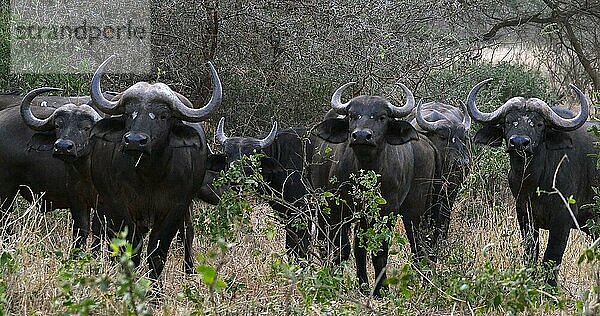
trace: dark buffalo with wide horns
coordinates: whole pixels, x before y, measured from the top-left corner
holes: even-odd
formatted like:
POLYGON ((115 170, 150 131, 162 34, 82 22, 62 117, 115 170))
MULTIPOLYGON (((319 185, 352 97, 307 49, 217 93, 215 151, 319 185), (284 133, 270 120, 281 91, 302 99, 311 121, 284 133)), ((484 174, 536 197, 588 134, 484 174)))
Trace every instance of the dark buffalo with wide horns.
POLYGON ((440 203, 433 209, 440 214, 433 214, 434 219, 439 223, 435 226, 441 229, 439 238, 446 239, 448 234, 451 211, 461 185, 469 171, 470 163, 470 140, 468 135, 471 125, 471 119, 463 103, 463 110, 448 104, 437 102, 430 102, 423 104, 418 104, 413 113, 414 119, 410 122, 418 131, 429 138, 439 153, 440 161, 440 169, 439 178, 435 179, 439 192, 436 192, 436 203, 440 203))
MULTIPOLYGON (((338 190, 345 201, 352 201, 353 196, 349 189, 350 174, 356 174, 361 170, 371 170, 381 175, 379 180, 382 194, 387 202, 380 211, 381 217, 401 214, 413 252, 420 255, 425 254, 425 244, 419 233, 422 216, 427 213, 432 204, 432 180, 435 176, 436 162, 436 150, 427 138, 419 134, 409 122, 402 120, 415 107, 415 101, 411 91, 406 86, 400 85, 406 93, 406 103, 402 106, 396 106, 384 98, 377 96, 358 96, 345 103, 341 103, 341 95, 354 83, 347 83, 336 90, 332 97, 332 109, 312 132, 322 140, 314 140, 317 151, 313 156, 311 171, 311 181, 315 187, 325 190, 338 190), (334 184, 329 181, 335 178, 339 182, 334 184)), ((361 233, 371 228, 364 217, 354 218, 352 204, 330 203, 331 211, 319 214, 318 239, 327 241, 332 249, 333 261, 348 260, 350 252, 349 236, 351 224, 358 221, 355 231, 354 254, 356 259, 357 275, 361 285, 368 285, 366 262, 367 251, 360 242, 359 237, 361 233)), ((373 293, 378 296, 385 280, 389 246, 389 240, 384 240, 381 249, 372 256, 376 281, 373 293)), ((390 221, 386 224, 390 227, 395 223, 390 221)))
MULTIPOLYGON (((147 249, 151 278, 157 279, 163 269, 170 244, 178 229, 184 232, 184 270, 191 274, 193 265, 192 254, 193 229, 190 219, 190 204, 203 182, 207 152, 206 139, 197 130, 202 128, 199 124, 221 101, 222 93, 220 80, 212 64, 208 64, 212 75, 213 91, 211 99, 204 107, 195 109, 187 98, 173 91, 163 83, 150 84, 145 82, 138 82, 111 100, 106 99, 101 95, 100 78, 111 57, 98 68, 92 79, 92 100, 101 111, 115 116, 100 120, 92 130, 91 172, 93 183, 103 201, 103 210, 111 231, 115 232, 127 225, 129 234, 128 239, 136 246, 140 246, 144 235, 151 230, 147 249)), ((139 264, 139 255, 134 260, 139 264)))
POLYGON ((52 152, 54 157, 60 159, 64 162, 66 171, 66 181, 67 190, 70 196, 70 211, 74 222, 73 231, 76 248, 83 249, 90 230, 90 211, 97 203, 96 194, 91 183, 91 177, 89 173, 89 155, 90 151, 89 136, 93 125, 101 119, 101 115, 88 104, 65 103, 54 109, 52 113, 45 118, 39 118, 32 112, 31 103, 36 97, 44 93, 62 91, 61 89, 44 87, 32 90, 22 100, 20 110, 22 119, 30 129, 39 132, 48 132, 55 135, 56 139, 53 144, 52 152))
MULTIPOLYGON (((85 204, 79 185, 71 180, 69 167, 65 168, 65 162, 53 157, 62 156, 56 149, 61 147, 63 133, 58 130, 57 123, 61 124, 66 117, 67 108, 89 109, 90 97, 37 96, 42 93, 60 90, 53 88, 40 88, 32 91, 25 96, 11 95, 0 95, 0 123, 3 127, 0 131, 0 163, 2 167, 0 171, 0 200, 3 222, 6 217, 6 212, 19 191, 27 200, 32 201, 35 195, 43 193, 42 198, 43 206, 48 210, 60 208, 70 208, 74 222, 73 227, 76 248, 83 248, 89 231, 89 207, 91 203, 85 204)), ((80 121, 85 126, 98 118, 91 112, 89 122, 80 121)))
POLYGON ((263 192, 272 208, 276 210, 285 227, 286 233, 285 247, 288 254, 295 258, 307 259, 310 240, 310 214, 304 198, 308 191, 306 186, 308 181, 304 172, 305 168, 305 153, 308 149, 310 154, 310 146, 307 146, 307 130, 303 128, 288 129, 278 130, 276 121, 269 134, 263 137, 227 137, 224 132, 224 118, 220 119, 217 129, 216 140, 223 146, 224 155, 221 159, 221 165, 229 165, 233 162, 239 160, 244 155, 248 156, 257 153, 265 154, 260 163, 262 177, 268 186, 263 188, 263 192))
POLYGON ((474 86, 468 95, 467 106, 470 114, 474 120, 485 125, 475 135, 474 142, 498 147, 505 141, 510 161, 509 186, 515 199, 517 216, 525 251, 525 263, 536 263, 539 255, 539 229, 547 229, 549 233, 547 246, 542 261, 556 268, 548 277, 549 284, 556 285, 557 267, 561 263, 571 228, 581 227, 585 231, 584 225, 592 216, 591 209, 581 207, 593 202, 593 188, 600 185, 600 174, 596 166, 596 160, 592 154, 598 153, 594 143, 598 140, 586 130, 598 123, 586 122, 589 111, 589 100, 576 86, 570 85, 580 101, 580 113, 576 116, 569 110, 556 107, 552 108, 538 98, 513 97, 491 113, 481 112, 476 105, 476 96, 480 88, 492 80, 487 79, 474 86), (574 197, 576 203, 570 204, 560 197, 574 197))

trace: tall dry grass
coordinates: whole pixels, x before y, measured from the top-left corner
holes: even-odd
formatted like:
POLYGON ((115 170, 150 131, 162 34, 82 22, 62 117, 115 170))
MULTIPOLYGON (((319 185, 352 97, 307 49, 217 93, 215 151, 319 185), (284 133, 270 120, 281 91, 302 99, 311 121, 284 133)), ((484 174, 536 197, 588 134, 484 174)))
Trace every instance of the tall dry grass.
MULTIPOLYGON (((185 315, 194 312, 218 315, 281 314, 312 315, 333 314, 373 314, 456 315, 483 314, 481 307, 461 304, 461 298, 435 281, 437 276, 449 271, 467 276, 489 262, 499 269, 516 269, 521 267, 522 247, 513 202, 504 179, 492 179, 495 192, 475 192, 483 186, 476 177, 459 198, 453 211, 449 239, 432 271, 420 271, 421 267, 414 266, 422 275, 411 288, 413 296, 405 299, 396 294, 379 300, 362 295, 356 290, 344 291, 334 300, 324 303, 307 304, 296 281, 276 267, 281 262, 285 262, 284 231, 266 204, 256 204, 251 217, 252 232, 238 233, 236 244, 224 254, 205 236, 196 235, 194 247, 195 253, 205 258, 204 263, 218 268, 220 278, 237 288, 214 294, 202 281, 199 275, 185 275, 182 270, 184 252, 180 243, 173 242, 162 278, 162 290, 153 292, 153 298, 144 301, 152 314, 173 315, 185 315), (191 300, 185 289, 195 291, 197 300, 191 300), (205 255, 216 251, 216 255, 209 257, 205 255)), ((30 204, 17 199, 10 217, 11 225, 5 225, 0 241, 0 253, 8 252, 14 260, 14 269, 2 269, 2 280, 5 284, 5 314, 26 315, 70 314, 63 289, 64 281, 61 276, 70 261, 71 237, 70 214, 66 211, 42 212, 39 203, 30 204)), ((563 308, 554 307, 549 310, 545 306, 527 312, 532 315, 570 315, 576 312, 576 302, 582 298, 582 294, 593 286, 598 267, 586 264, 578 265, 577 260, 591 239, 573 230, 560 272, 560 298, 566 302, 563 308)), ((74 300, 93 297, 97 303, 90 314, 117 315, 128 313, 124 303, 114 294, 116 289, 101 290, 95 285, 79 285, 72 291, 74 300)), ((110 279, 122 278, 118 263, 108 255, 105 247, 103 253, 75 275, 91 278, 104 276, 110 279)), ((408 245, 403 245, 398 253, 390 256, 389 271, 397 270, 412 262, 408 245)), ((342 268, 349 280, 354 278, 354 265, 352 261, 342 268)), ((196 216, 201 217, 204 209, 211 206, 195 202, 196 216)), ((143 263, 136 271, 142 276, 147 268, 143 263)), ((543 231, 541 241, 543 251, 547 236, 543 231)), ((507 312, 501 308, 491 314, 503 315, 507 312)), ((304 272, 295 270, 298 275, 304 272)))

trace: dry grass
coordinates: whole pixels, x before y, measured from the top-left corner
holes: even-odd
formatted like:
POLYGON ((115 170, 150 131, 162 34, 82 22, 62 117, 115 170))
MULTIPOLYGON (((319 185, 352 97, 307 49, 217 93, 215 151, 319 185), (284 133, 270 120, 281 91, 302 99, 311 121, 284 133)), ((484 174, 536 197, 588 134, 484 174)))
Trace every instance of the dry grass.
MULTIPOLYGON (((211 314, 297 314, 302 315, 341 314, 370 314, 461 315, 477 312, 477 306, 469 306, 448 300, 441 304, 432 301, 448 295, 444 289, 431 286, 425 278, 414 290, 414 296, 397 305, 398 301, 391 298, 375 300, 353 291, 347 292, 337 300, 328 304, 315 303, 307 307, 296 284, 273 269, 273 263, 284 259, 282 227, 272 218, 270 207, 258 204, 252 216, 253 233, 239 234, 237 244, 224 255, 218 255, 208 263, 219 267, 219 276, 231 284, 245 285, 237 291, 212 295, 197 275, 187 276, 182 272, 183 252, 181 244, 174 242, 163 276, 163 289, 151 307, 154 314, 181 315, 197 310, 211 314), (198 306, 184 295, 185 288, 197 289, 200 294, 202 306, 198 306), (266 231, 275 226, 278 233, 272 239, 266 231)), ((0 250, 11 254, 17 263, 13 272, 4 272, 2 278, 6 284, 6 306, 9 314, 26 315, 40 315, 59 314, 67 311, 61 293, 60 273, 66 263, 71 240, 69 212, 42 213, 36 208, 22 204, 16 208, 21 210, 13 213, 12 233, 3 231, 0 250)), ((501 269, 517 268, 521 266, 521 253, 520 238, 511 197, 505 189, 493 195, 490 202, 481 196, 475 201, 472 196, 464 195, 458 200, 453 215, 448 245, 436 266, 437 271, 457 270, 450 261, 458 255, 467 258, 460 266, 461 273, 468 275, 488 262, 501 269)), ((561 296, 566 302, 564 309, 549 311, 542 308, 528 312, 533 315, 562 315, 575 313, 575 301, 594 284, 594 267, 575 263, 591 239, 573 230, 560 272, 561 296)), ((124 314, 123 304, 109 295, 91 287, 82 287, 73 292, 80 298, 94 296, 99 302, 92 314, 124 314)), ((115 261, 103 255, 92 268, 86 268, 82 274, 92 276, 105 274, 113 278, 119 277, 119 270, 115 261)), ((389 269, 396 270, 411 261, 407 245, 398 254, 391 256, 389 269)), ((202 236, 195 236, 195 254, 206 254, 216 248, 202 236)), ((349 263, 345 269, 347 275, 354 276, 353 263, 349 263)), ((197 214, 202 214, 202 209, 209 206, 196 204, 197 214)), ((143 264, 137 271, 142 275, 146 268, 143 264)), ((547 234, 542 234, 542 246, 547 234)), ((501 309, 497 314, 506 313, 501 309)))

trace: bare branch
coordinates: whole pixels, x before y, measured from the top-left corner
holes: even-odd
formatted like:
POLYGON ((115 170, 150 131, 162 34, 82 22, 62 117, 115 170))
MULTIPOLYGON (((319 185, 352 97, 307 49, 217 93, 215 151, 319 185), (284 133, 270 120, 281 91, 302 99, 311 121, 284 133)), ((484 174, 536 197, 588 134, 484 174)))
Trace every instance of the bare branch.
POLYGON ((560 21, 555 17, 540 17, 540 13, 537 13, 524 18, 521 17, 505 20, 496 24, 486 33, 481 36, 484 41, 492 39, 497 33, 500 30, 504 28, 525 25, 523 24, 532 23, 541 24, 556 23, 560 21))

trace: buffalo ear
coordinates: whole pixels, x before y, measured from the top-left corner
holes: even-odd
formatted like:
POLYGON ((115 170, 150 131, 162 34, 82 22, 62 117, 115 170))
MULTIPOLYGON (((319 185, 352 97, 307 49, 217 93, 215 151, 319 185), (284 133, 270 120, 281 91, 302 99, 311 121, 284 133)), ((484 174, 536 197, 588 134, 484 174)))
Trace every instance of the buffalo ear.
POLYGON ((552 130, 548 130, 545 136, 544 141, 547 149, 551 150, 568 149, 573 147, 572 139, 570 133, 559 131, 552 130))
POLYGON ((385 138, 386 142, 392 145, 399 145, 404 144, 412 140, 418 140, 418 134, 415 128, 408 122, 401 120, 390 120, 386 131, 385 138))
POLYGON ((329 118, 316 125, 312 132, 314 135, 330 143, 336 144, 345 142, 347 140, 349 132, 349 123, 347 119, 341 118, 329 118))
POLYGON ((503 141, 503 134, 504 134, 503 130, 500 126, 494 125, 488 125, 478 130, 474 138, 474 143, 486 145, 493 147, 498 147, 502 145, 503 141))
POLYGON ((108 117, 102 119, 95 124, 91 131, 90 138, 94 138, 93 137, 101 139, 105 141, 112 142, 116 143, 121 142, 123 135, 125 132, 125 122, 123 117, 108 117))
POLYGON ((175 124, 171 129, 170 133, 169 142, 169 147, 175 148, 194 147, 202 148, 203 144, 201 137, 197 129, 193 127, 186 124, 175 124))
POLYGON ((28 150, 31 151, 41 152, 42 151, 49 151, 53 150, 55 141, 57 140, 54 133, 35 133, 31 138, 30 142, 28 145, 28 150))
POLYGON ((273 172, 280 171, 280 166, 276 160, 270 157, 262 157, 261 160, 261 167, 263 172, 273 172))
POLYGON ((222 154, 209 154, 207 158, 206 165, 206 169, 210 171, 217 172, 223 171, 225 170, 227 166, 227 162, 226 155, 222 154))

